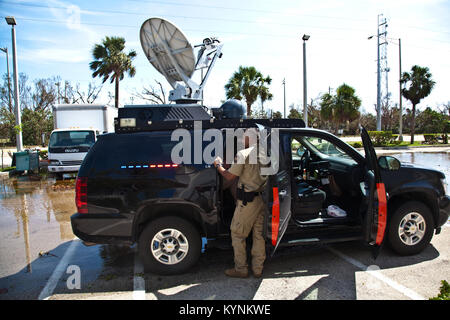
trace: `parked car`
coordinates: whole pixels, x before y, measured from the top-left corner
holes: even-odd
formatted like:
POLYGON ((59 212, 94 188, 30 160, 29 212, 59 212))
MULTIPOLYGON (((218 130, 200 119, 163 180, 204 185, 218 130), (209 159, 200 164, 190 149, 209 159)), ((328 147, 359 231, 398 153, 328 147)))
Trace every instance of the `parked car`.
MULTIPOLYGON (((400 255, 418 254, 429 244, 434 233, 438 234, 449 217, 450 197, 445 194, 444 174, 438 171, 401 163, 393 157, 385 156, 378 158, 365 128, 361 133, 365 155, 328 132, 304 127, 303 121, 227 119, 222 121, 202 120, 203 128, 245 128, 260 123, 270 130, 279 130, 279 170, 269 177, 263 196, 267 205, 264 231, 269 254, 273 254, 279 245, 301 245, 359 240, 368 244, 376 258, 383 244, 387 243, 400 255), (333 208, 339 208, 340 216, 333 213, 333 208)), ((171 161, 171 150, 177 142, 170 139, 173 129, 182 127, 192 133, 192 120, 166 122, 156 125, 144 117, 142 109, 136 111, 136 117, 130 116, 132 110, 119 111, 116 132, 99 136, 82 163, 76 182, 76 203, 78 212, 71 217, 73 232, 82 240, 95 243, 136 243, 147 271, 163 274, 183 273, 196 263, 202 251, 223 241, 229 241, 231 221, 236 204, 229 189, 224 190, 221 177, 211 163, 191 164, 176 164, 171 161)))

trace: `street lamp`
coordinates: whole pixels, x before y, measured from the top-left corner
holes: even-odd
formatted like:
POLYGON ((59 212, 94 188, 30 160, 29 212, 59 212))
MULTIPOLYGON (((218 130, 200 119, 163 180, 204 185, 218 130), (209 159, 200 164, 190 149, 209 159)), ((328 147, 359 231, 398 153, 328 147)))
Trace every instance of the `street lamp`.
POLYGON ((10 78, 9 63, 8 48, 6 47, 4 48, 0 48, 1 51, 5 52, 6 56, 7 66, 7 77, 8 85, 9 103, 9 111, 12 112, 12 106, 11 89, 10 78))
POLYGON ((402 72, 401 53, 401 40, 400 38, 398 39, 399 43, 399 106, 400 110, 399 117, 399 141, 403 142, 403 137, 402 133, 403 129, 402 115, 403 111, 402 102, 402 81, 401 83, 402 76, 402 72))
POLYGON ((307 88, 306 67, 306 41, 309 40, 310 36, 305 34, 304 34, 302 38, 303 42, 303 109, 303 116, 305 124, 305 127, 308 127, 308 119, 307 100, 307 88))
POLYGON ((16 140, 17 152, 23 151, 22 137, 21 122, 21 117, 19 96, 18 73, 17 59, 16 44, 15 28, 16 22, 15 17, 9 16, 4 18, 9 26, 11 24, 12 32, 12 39, 13 61, 14 87, 15 112, 16 126, 17 127, 16 140))
POLYGON ((282 82, 282 83, 284 90, 284 118, 286 118, 286 97, 285 82, 285 77, 282 82))

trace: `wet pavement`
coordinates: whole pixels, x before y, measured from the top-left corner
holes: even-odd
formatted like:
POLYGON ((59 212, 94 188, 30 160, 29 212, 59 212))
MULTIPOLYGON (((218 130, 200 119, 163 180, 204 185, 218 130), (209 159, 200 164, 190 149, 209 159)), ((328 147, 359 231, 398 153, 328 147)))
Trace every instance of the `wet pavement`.
MULTIPOLYGON (((339 244, 340 245, 281 249, 274 258, 268 261, 263 279, 229 279, 223 275, 223 269, 232 266, 232 251, 215 249, 207 251, 195 268, 185 275, 166 277, 143 273, 135 247, 111 245, 86 246, 73 235, 69 218, 75 211, 75 180, 58 181, 45 175, 19 177, 0 180, 0 299, 132 299, 137 297, 148 299, 355 299, 375 299, 383 297, 401 299, 427 298, 438 293, 441 280, 450 278, 449 253, 450 228, 448 222, 440 235, 434 236, 432 243, 422 254, 412 257, 398 257, 388 249, 384 250, 375 263, 366 248, 357 243, 339 244), (68 266, 78 267, 81 272, 80 288, 69 287, 75 273, 68 270, 68 266), (375 264, 381 270, 375 280, 372 274, 364 269, 375 264), (424 281, 430 285, 423 285, 424 281)), ((438 169, 450 177, 450 153, 418 153, 404 152, 397 154, 391 154, 403 162, 411 162, 438 169)))

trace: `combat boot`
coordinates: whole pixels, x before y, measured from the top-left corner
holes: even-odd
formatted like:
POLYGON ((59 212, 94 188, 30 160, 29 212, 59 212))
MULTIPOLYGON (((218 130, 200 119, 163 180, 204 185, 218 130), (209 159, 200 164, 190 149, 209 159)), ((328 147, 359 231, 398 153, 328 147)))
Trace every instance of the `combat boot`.
POLYGON ((229 269, 225 270, 225 275, 230 276, 228 277, 241 278, 247 278, 248 276, 248 271, 244 272, 238 271, 234 268, 229 269))

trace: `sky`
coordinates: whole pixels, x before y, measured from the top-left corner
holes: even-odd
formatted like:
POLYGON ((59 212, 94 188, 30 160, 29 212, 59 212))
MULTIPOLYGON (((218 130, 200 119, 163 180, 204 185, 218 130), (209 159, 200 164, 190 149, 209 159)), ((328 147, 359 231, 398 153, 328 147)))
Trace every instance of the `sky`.
MULTIPOLYGON (((134 50, 138 53, 133 63, 137 70, 134 78, 125 77, 120 86, 120 105, 132 104, 132 92, 141 91, 143 86, 156 86, 156 80, 164 84, 167 93, 171 88, 169 84, 148 61, 142 50, 139 39, 140 26, 150 17, 159 17, 170 21, 184 33, 192 45, 200 44, 204 38, 215 35, 223 44, 223 57, 217 61, 204 90, 205 105, 218 108, 225 99, 224 86, 239 66, 252 66, 273 79, 270 88, 274 98, 263 106, 283 113, 284 99, 282 81, 286 81, 286 106, 293 105, 299 107, 303 106, 303 34, 311 35, 306 44, 307 78, 307 100, 317 99, 325 92, 332 92, 344 82, 356 89, 356 94, 362 101, 361 111, 374 113, 377 96, 377 37, 368 40, 369 36, 376 35, 379 13, 387 20, 388 44, 387 48, 389 72, 387 77, 393 105, 399 101, 399 52, 398 39, 401 38, 402 71, 410 71, 413 65, 428 67, 436 84, 431 94, 417 107, 421 110, 428 106, 435 108, 450 101, 450 0, 307 0, 234 0, 222 1, 210 0, 170 1, 134 0, 115 1, 111 0, 42 0, 38 1, 0 0, 0 47, 7 47, 11 54, 11 28, 4 20, 4 16, 14 16, 17 22, 16 29, 18 64, 19 71, 27 74, 30 80, 58 76, 85 89, 90 82, 101 84, 101 79, 93 79, 89 64, 92 59, 92 48, 106 36, 120 36, 126 39, 126 52, 134 50)), ((106 82, 98 103, 108 103, 108 92, 114 93, 114 86, 106 82)), ((6 56, 0 51, 0 73, 6 73, 6 56)), ((410 103, 403 99, 403 105, 409 107, 410 103)), ((192 78, 198 81, 199 73, 192 78)), ((142 102, 134 98, 134 104, 142 102)))

